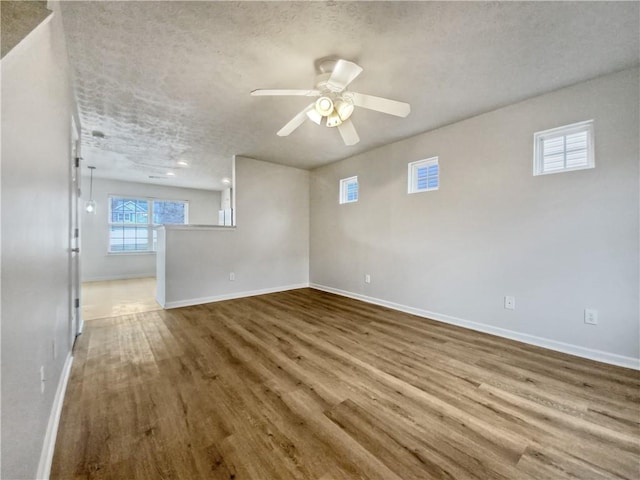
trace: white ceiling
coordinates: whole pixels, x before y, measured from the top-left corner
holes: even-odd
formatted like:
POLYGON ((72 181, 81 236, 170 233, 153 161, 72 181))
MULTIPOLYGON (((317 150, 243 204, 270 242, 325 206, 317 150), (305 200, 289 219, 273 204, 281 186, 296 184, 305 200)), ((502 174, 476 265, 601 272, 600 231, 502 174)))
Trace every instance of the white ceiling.
POLYGON ((501 3, 463 2, 95 2, 72 1, 61 4, 83 132, 83 155, 88 165, 97 165, 96 176, 213 189, 225 188, 220 180, 231 175, 231 160, 235 154, 303 168, 313 168, 536 95, 640 63, 639 2, 507 2, 501 3), (359 63, 365 70, 350 86, 351 90, 411 103, 412 113, 405 119, 357 108, 352 118, 362 140, 356 146, 345 147, 337 130, 307 122, 287 138, 274 134, 311 100, 305 97, 250 97, 249 92, 258 88, 313 88, 316 60, 330 55, 359 63), (148 179, 149 175, 165 176, 171 170, 176 176, 165 180, 148 179), (92 136, 93 129, 105 133, 104 140, 92 136), (178 160, 188 161, 190 168, 175 167, 178 160))

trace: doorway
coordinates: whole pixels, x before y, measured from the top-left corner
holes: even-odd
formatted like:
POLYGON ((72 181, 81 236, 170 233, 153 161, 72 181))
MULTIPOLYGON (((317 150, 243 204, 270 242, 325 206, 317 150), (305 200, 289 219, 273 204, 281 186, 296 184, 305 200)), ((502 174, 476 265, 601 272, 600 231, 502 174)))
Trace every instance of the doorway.
POLYGON ((147 277, 145 278, 87 282, 82 282, 82 316, 85 321, 89 321, 102 318, 159 310, 163 308, 156 302, 156 277, 147 277))

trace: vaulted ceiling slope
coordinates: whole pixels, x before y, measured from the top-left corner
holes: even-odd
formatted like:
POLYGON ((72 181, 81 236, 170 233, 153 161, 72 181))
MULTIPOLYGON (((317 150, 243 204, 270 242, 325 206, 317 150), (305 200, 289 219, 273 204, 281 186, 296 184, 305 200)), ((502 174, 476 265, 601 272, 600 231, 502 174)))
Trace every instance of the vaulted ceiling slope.
POLYGON ((639 65, 639 2, 627 2, 158 2, 71 2, 63 2, 62 11, 83 130, 84 152, 99 168, 95 174, 141 181, 174 169, 176 185, 221 189, 221 178, 229 175, 229 160, 236 154, 303 168, 312 168, 527 98, 607 73, 639 65), (314 61, 329 56, 352 60, 365 70, 351 85, 352 90, 411 103, 411 114, 404 119, 357 108, 352 117, 362 140, 357 145, 346 148, 336 130, 307 122, 288 137, 276 137, 276 132, 310 101, 305 97, 251 97, 248 93, 257 88, 312 88, 316 73, 314 61), (190 168, 175 168, 178 160, 189 162, 190 168), (92 136, 94 129, 105 133, 105 139, 92 136))
POLYGON ((3 0, 0 4, 0 55, 2 58, 28 35, 35 28, 47 18, 52 13, 46 7, 46 1, 19 1, 3 0))

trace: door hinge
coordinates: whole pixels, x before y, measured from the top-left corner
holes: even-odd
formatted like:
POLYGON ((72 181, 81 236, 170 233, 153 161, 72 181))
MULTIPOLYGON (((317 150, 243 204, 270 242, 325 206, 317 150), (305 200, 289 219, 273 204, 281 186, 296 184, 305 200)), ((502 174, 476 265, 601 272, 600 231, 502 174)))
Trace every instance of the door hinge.
POLYGON ((79 229, 77 228, 75 228, 74 233, 74 238, 78 238, 79 236, 79 229))
POLYGON ((81 299, 77 298, 74 301, 74 308, 79 308, 80 306, 80 300, 81 299))
POLYGON ((78 168, 80 167, 80 163, 81 157, 75 157, 75 167, 78 168))

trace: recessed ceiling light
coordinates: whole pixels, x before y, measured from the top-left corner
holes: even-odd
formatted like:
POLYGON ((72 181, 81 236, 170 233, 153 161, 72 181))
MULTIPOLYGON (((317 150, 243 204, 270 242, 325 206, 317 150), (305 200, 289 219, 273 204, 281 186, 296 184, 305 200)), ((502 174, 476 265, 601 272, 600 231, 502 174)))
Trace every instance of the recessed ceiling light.
POLYGON ((230 179, 226 177, 221 180, 223 182, 221 183, 227 184, 231 184, 231 179, 230 179))
POLYGON ((184 160, 180 160, 176 162, 178 166, 188 167, 189 165, 190 164, 186 161, 184 160))
POLYGON ((167 172, 166 175, 169 176, 175 176, 175 173, 173 172, 167 172))

